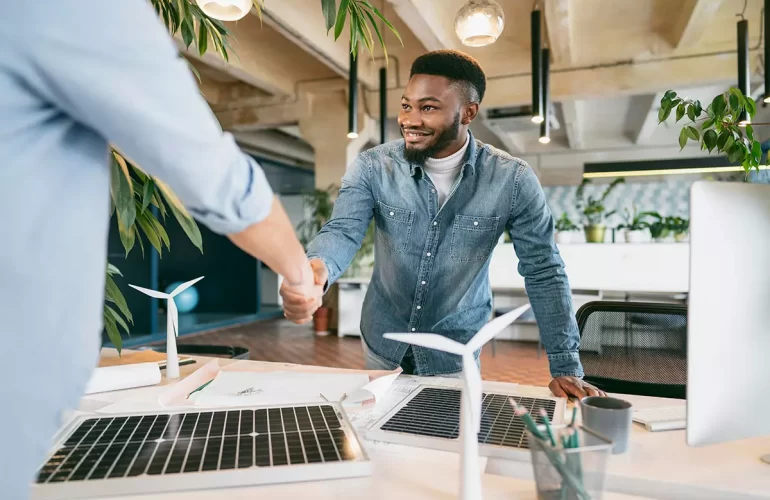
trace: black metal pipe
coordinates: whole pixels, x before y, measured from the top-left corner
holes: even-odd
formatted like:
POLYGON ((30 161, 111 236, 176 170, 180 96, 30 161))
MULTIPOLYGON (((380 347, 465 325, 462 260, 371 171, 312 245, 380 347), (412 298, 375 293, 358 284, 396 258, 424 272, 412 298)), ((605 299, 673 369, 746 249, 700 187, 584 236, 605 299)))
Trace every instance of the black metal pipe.
MULTIPOLYGON (((745 96, 750 96, 750 77, 749 54, 749 44, 748 21, 744 19, 737 23, 738 57, 738 87, 745 96)), ((748 115, 744 110, 739 117, 739 122, 749 120, 748 115)))
POLYGON ((531 35, 532 81, 532 117, 543 117, 542 85, 542 54, 541 49, 542 45, 541 36, 541 13, 538 9, 531 12, 531 35))
POLYGON ((358 125, 357 126, 358 76, 358 65, 357 58, 354 52, 351 49, 350 57, 349 80, 349 86, 348 125, 348 136, 357 137, 358 125))
POLYGON ((542 89, 543 111, 544 120, 540 125, 540 138, 547 138, 550 140, 549 132, 550 133, 549 121, 550 97, 549 79, 550 65, 550 51, 547 47, 542 50, 542 89))
POLYGON ((387 141, 387 132, 386 128, 387 122, 387 70, 385 67, 381 67, 379 71, 380 96, 380 140, 382 145, 387 141))
POLYGON ((768 76, 768 68, 770 65, 770 44, 768 41, 768 31, 770 28, 770 0, 764 0, 764 17, 763 21, 764 41, 764 71, 765 75, 764 77, 765 81, 764 102, 770 102, 770 79, 768 76))

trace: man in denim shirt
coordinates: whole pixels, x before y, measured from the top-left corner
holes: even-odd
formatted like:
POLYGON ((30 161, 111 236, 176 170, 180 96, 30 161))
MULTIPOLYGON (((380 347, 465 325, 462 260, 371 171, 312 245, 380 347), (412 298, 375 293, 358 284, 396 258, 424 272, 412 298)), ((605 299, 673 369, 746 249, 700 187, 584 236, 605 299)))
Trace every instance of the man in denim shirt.
MULTIPOLYGON (((308 253, 318 284, 330 285, 341 276, 358 250, 373 216, 376 224, 375 270, 362 310, 362 340, 369 368, 393 369, 400 364, 406 372, 421 375, 451 375, 462 370, 459 356, 382 338, 386 332, 435 332, 465 344, 491 317, 491 297, 488 272, 489 256, 504 230, 510 233, 549 360, 553 380, 549 387, 556 396, 602 395, 601 391, 581 380, 583 373, 578 353, 579 339, 567 277, 553 237, 553 220, 537 178, 527 164, 473 138, 468 127, 477 114, 486 86, 484 73, 474 59, 457 51, 428 52, 414 61, 398 120, 404 138, 362 152, 345 174, 332 217, 309 246, 308 253)), ((292 321, 307 318, 311 307, 288 290, 283 290, 285 314, 292 321)))

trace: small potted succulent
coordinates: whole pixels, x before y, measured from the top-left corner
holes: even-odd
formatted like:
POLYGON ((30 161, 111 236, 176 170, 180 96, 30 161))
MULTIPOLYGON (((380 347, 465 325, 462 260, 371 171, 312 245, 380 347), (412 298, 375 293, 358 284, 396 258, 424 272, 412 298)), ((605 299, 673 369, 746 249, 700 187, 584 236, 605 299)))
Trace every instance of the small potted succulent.
POLYGON ((572 242, 572 237, 574 233, 580 230, 580 228, 572 222, 566 212, 564 212, 556 222, 555 227, 555 240, 557 244, 567 244, 572 242))
POLYGON ((673 234, 675 241, 679 242, 683 242, 687 241, 688 237, 689 229, 689 220, 684 218, 678 217, 667 217, 667 223, 670 230, 673 234))
POLYGON ((617 228, 624 230, 624 234, 626 243, 644 243, 650 241, 648 230, 651 223, 647 221, 655 216, 652 212, 638 212, 636 205, 633 205, 633 213, 626 208, 624 210, 624 223, 617 228))
POLYGON ((584 179, 578 188, 576 194, 577 201, 576 205, 578 210, 583 215, 583 226, 587 243, 602 243, 605 239, 606 227, 605 222, 611 215, 615 214, 616 210, 607 211, 605 203, 606 199, 618 184, 625 182, 625 178, 616 178, 607 187, 600 198, 595 198, 590 195, 586 201, 584 195, 584 191, 586 184, 590 183, 590 179, 584 179))

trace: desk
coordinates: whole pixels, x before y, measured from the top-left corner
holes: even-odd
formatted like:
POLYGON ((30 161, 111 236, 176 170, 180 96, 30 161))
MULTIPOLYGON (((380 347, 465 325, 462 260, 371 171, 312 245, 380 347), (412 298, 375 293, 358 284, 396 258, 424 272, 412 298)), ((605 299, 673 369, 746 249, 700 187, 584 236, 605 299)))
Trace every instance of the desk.
MULTIPOLYGON (((630 500, 644 498, 685 499, 747 499, 770 498, 770 468, 759 461, 759 455, 770 450, 770 437, 701 448, 688 448, 684 440, 684 431, 650 433, 636 425, 632 435, 631 452, 610 458, 606 500, 630 500)), ((357 429, 373 463, 374 475, 364 478, 209 491, 201 491, 132 497, 157 500, 217 498, 224 495, 229 499, 263 498, 278 499, 314 498, 340 500, 347 498, 404 499, 455 499, 458 485, 459 459, 457 454, 366 441, 364 429, 357 429)), ((531 463, 483 459, 485 499, 535 498, 531 463)), ((135 394, 136 389, 88 396, 83 399, 81 409, 94 409, 102 401, 118 401, 135 394)), ((637 407, 671 405, 671 400, 627 396, 637 407)), ((517 386, 515 391, 523 395, 542 396, 549 395, 547 387, 517 386)), ((285 370, 298 365, 239 361, 239 363, 253 363, 263 369, 285 370)), ((187 376, 209 360, 198 358, 198 364, 181 367, 182 376, 187 376)), ((221 365, 228 365, 233 360, 220 360, 221 365)), ((490 390, 501 383, 489 383, 490 390)))

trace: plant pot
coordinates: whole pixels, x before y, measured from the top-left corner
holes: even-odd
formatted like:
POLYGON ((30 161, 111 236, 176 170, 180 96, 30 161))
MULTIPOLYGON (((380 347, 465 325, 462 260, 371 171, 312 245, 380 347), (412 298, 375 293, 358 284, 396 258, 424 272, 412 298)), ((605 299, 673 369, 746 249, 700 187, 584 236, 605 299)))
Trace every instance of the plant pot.
POLYGON ((587 225, 584 229, 587 244, 588 243, 602 243, 605 241, 606 225, 587 225))
POLYGON ((325 307, 321 307, 313 314, 313 321, 315 333, 318 336, 326 336, 330 334, 329 329, 330 309, 325 307))
POLYGON ((625 230, 625 239, 626 243, 645 243, 649 241, 648 232, 643 230, 625 230))
POLYGON ((690 235, 686 232, 681 232, 683 233, 676 233, 674 236, 675 241, 680 242, 684 242, 688 241, 688 236, 690 235))
POLYGON ((557 244, 568 244, 572 242, 572 232, 566 231, 559 231, 561 232, 556 232, 555 236, 555 240, 557 244))

